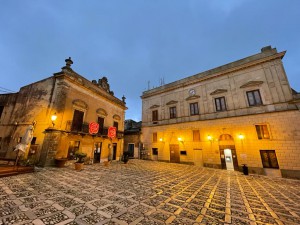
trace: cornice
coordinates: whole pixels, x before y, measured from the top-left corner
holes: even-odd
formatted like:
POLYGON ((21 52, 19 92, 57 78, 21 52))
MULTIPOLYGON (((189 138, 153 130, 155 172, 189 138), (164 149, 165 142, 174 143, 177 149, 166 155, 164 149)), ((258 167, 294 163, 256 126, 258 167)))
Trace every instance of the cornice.
POLYGON ((246 58, 239 60, 233 62, 198 74, 190 76, 174 82, 158 87, 148 91, 145 91, 141 97, 143 99, 156 95, 174 90, 180 88, 184 87, 215 78, 244 69, 267 62, 278 59, 282 59, 287 51, 282 52, 273 54, 266 56, 262 53, 255 55, 250 56, 246 58), (250 59, 254 57, 256 59, 250 59))

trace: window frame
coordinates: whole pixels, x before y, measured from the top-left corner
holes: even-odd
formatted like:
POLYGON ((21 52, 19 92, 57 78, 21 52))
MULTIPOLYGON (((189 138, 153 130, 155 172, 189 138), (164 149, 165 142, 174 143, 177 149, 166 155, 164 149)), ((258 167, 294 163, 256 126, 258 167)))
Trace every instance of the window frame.
POLYGON ((157 122, 158 120, 158 110, 153 110, 152 113, 152 120, 153 122, 157 122))
POLYGON ((193 142, 200 142, 201 141, 200 134, 200 130, 192 130, 193 134, 193 142))
POLYGON ((269 126, 266 124, 256 124, 255 127, 257 136, 259 140, 266 140, 271 139, 271 133, 269 129, 269 126), (265 133, 266 132, 268 133, 265 133))
POLYGON ((189 104, 190 110, 190 116, 199 115, 199 107, 198 102, 194 102, 189 104))
POLYGON ((262 162, 263 168, 278 169, 279 169, 279 165, 277 157, 276 152, 275 150, 260 150, 260 154, 262 162), (267 159, 267 161, 264 160, 267 159), (266 157, 263 156, 268 156, 266 157), (272 155, 274 156, 271 156, 272 155))
POLYGON ((177 117, 177 111, 176 106, 172 106, 174 107, 169 107, 169 113, 170 119, 178 118, 177 117))
POLYGON ((158 141, 157 136, 157 132, 153 132, 152 135, 152 142, 155 143, 158 141))
POLYGON ((218 97, 214 99, 215 101, 215 107, 217 112, 226 111, 227 109, 225 96, 221 96, 223 97, 218 97), (222 101, 223 99, 223 103, 222 101))
POLYGON ((259 89, 255 89, 257 90, 246 91, 247 101, 248 99, 248 105, 251 106, 259 106, 263 105, 263 102, 261 96, 260 91, 259 89), (250 99, 249 98, 249 97, 253 97, 252 98, 254 102, 252 104, 250 99), (258 93, 258 95, 255 95, 255 93, 258 93), (258 97, 259 97, 259 99, 255 98, 258 97))

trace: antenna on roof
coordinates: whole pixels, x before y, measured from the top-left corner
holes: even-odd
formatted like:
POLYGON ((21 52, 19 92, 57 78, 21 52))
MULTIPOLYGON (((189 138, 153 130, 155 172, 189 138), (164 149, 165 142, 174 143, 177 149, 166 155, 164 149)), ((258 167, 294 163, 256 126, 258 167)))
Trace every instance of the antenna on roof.
POLYGON ((150 90, 150 81, 148 81, 148 90, 150 90))

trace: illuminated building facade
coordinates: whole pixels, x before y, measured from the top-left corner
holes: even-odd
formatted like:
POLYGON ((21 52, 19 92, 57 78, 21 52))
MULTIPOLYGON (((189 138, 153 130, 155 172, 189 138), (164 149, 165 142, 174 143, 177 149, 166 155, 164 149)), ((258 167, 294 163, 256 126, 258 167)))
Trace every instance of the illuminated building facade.
POLYGON ((282 62, 285 52, 277 52, 276 48, 268 46, 261 49, 260 53, 248 57, 156 88, 145 91, 142 95, 142 135, 143 149, 149 151, 152 160, 180 163, 185 163, 208 167, 232 170, 241 170, 243 163, 247 165, 250 173, 263 174, 272 176, 293 177, 300 178, 300 107, 299 94, 290 87, 282 62))
POLYGON ((14 157, 15 153, 13 149, 19 141, 27 127, 32 121, 36 121, 33 138, 30 146, 27 150, 25 157, 34 159, 39 166, 54 165, 55 158, 64 158, 73 159, 76 151, 81 151, 86 153, 91 162, 95 163, 108 160, 109 156, 113 160, 118 160, 123 151, 123 142, 124 122, 126 106, 124 96, 121 100, 115 97, 111 90, 106 77, 98 80, 90 81, 72 70, 71 66, 72 62, 71 58, 65 60, 67 65, 63 67, 61 72, 56 73, 52 76, 37 82, 22 87, 18 93, 6 94, 0 94, 0 151, 1 157, 14 157), (116 138, 108 138, 108 131, 109 127, 117 127, 116 138), (99 129, 94 133, 90 133, 89 126, 91 122, 99 124, 99 129))

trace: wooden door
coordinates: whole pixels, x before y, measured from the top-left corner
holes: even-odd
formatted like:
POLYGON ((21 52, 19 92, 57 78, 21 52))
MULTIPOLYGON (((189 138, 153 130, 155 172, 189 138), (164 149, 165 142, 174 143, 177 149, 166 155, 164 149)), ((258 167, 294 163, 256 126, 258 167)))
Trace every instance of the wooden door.
POLYGON ((170 148, 170 162, 173 163, 180 163, 179 147, 179 145, 173 144, 169 146, 170 148))

